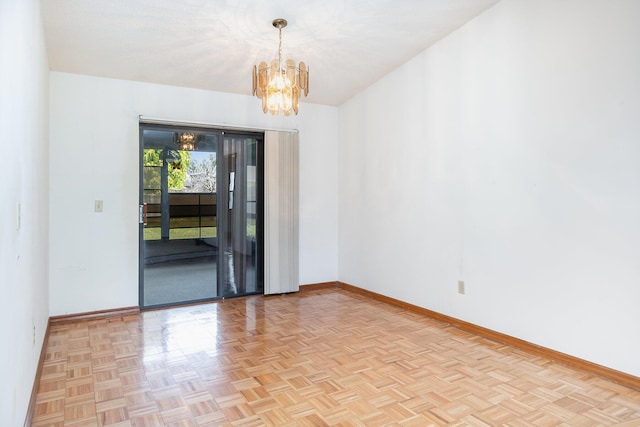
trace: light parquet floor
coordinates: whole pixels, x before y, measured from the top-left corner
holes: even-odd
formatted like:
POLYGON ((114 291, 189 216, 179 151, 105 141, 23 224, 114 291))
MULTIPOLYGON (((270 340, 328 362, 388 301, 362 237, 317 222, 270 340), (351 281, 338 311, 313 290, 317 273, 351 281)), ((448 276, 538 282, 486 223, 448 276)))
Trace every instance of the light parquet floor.
POLYGON ((272 297, 258 296, 225 300, 216 303, 144 312, 138 315, 51 325, 32 426, 378 426, 395 425, 418 426, 588 426, 611 425, 640 426, 640 392, 517 350, 384 303, 339 289, 324 289, 272 297))

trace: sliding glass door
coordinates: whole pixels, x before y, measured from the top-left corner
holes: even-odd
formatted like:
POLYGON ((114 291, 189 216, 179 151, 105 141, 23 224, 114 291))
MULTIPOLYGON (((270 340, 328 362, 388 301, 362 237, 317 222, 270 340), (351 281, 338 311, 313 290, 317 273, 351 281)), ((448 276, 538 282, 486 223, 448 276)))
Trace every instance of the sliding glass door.
POLYGON ((150 307, 179 304, 263 292, 262 239, 262 152, 263 134, 238 133, 230 134, 220 130, 140 124, 141 152, 140 167, 140 307, 150 307))

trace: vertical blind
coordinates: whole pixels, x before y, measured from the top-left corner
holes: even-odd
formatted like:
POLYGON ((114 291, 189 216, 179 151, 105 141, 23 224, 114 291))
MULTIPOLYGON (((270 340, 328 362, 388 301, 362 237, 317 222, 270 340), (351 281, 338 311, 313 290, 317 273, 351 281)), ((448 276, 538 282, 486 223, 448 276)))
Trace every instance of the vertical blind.
POLYGON ((264 294, 273 294, 295 292, 299 290, 299 174, 299 155, 298 132, 266 131, 264 144, 265 160, 265 177, 264 181, 265 201, 264 221, 265 233, 265 251, 264 294))

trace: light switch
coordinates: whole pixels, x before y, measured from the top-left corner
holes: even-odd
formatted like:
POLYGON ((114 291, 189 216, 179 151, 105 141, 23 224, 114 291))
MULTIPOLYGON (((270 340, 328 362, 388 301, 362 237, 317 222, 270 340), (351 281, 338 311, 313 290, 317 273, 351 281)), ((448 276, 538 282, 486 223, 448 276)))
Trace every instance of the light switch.
POLYGON ((16 206, 16 229, 17 231, 20 230, 21 224, 21 203, 18 202, 16 206))
POLYGON ((94 205, 94 211, 97 212, 103 212, 103 201, 101 200, 95 200, 94 205))

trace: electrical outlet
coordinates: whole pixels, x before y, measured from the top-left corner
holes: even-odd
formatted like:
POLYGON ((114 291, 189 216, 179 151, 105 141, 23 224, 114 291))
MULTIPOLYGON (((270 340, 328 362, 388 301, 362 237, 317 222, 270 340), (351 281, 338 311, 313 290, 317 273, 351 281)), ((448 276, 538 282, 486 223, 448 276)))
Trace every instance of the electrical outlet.
POLYGON ((35 346, 36 336, 36 328, 34 324, 33 326, 33 343, 35 346))
POLYGON ((95 200, 94 203, 94 211, 97 212, 103 212, 103 201, 101 200, 95 200))
POLYGON ((458 293, 461 294, 465 294, 465 285, 464 281, 458 281, 458 293))

